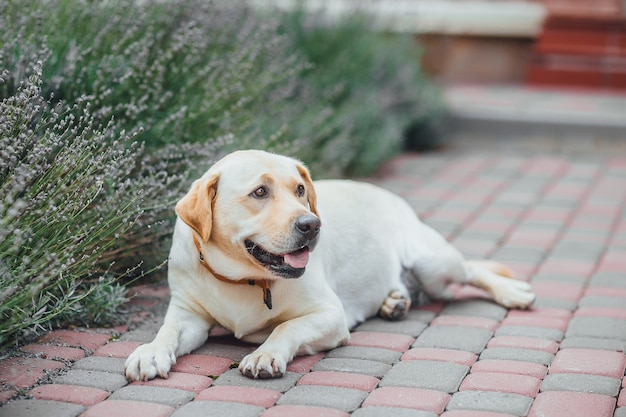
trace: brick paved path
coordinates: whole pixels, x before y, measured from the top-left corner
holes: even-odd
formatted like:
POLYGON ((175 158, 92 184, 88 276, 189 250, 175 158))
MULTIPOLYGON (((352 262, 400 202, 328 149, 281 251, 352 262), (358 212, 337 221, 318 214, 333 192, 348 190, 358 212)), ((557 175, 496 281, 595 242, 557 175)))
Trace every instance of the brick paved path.
MULTIPOLYGON (((480 290, 456 288, 457 302, 435 303, 413 309, 405 322, 386 322, 375 318, 354 329, 350 345, 322 354, 295 359, 282 379, 249 380, 230 367, 253 349, 218 331, 213 334, 205 346, 178 361, 168 379, 128 384, 122 375, 123 360, 139 343, 151 340, 163 314, 145 314, 138 328, 127 332, 126 326, 108 331, 56 331, 42 337, 37 343, 22 348, 24 356, 0 362, 0 379, 4 384, 0 402, 15 398, 0 408, 0 416, 94 417, 157 416, 189 417, 193 416, 266 417, 296 416, 415 417, 503 417, 507 416, 558 417, 626 417, 626 377, 626 155, 572 156, 536 152, 525 155, 500 148, 492 153, 483 149, 420 155, 402 155, 391 162, 374 181, 405 196, 425 220, 452 240, 469 258, 491 258, 505 261, 516 270, 520 279, 531 281, 539 298, 531 311, 508 311, 488 301, 480 290)), ((136 289, 134 303, 148 308, 162 306, 168 297, 166 288, 145 286, 136 289)))

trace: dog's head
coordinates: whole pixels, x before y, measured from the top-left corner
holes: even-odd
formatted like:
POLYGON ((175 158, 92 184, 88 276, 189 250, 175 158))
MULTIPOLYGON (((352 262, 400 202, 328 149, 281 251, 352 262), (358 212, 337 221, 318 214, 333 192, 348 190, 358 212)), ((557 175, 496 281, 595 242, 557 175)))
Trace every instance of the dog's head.
POLYGON ((228 155, 211 167, 204 176, 194 182, 189 192, 177 204, 176 211, 181 220, 194 230, 210 250, 205 254, 210 264, 217 262, 236 274, 270 277, 297 278, 303 274, 309 258, 309 253, 316 245, 321 224, 316 206, 316 195, 308 170, 301 162, 291 158, 258 151, 239 151, 228 155))

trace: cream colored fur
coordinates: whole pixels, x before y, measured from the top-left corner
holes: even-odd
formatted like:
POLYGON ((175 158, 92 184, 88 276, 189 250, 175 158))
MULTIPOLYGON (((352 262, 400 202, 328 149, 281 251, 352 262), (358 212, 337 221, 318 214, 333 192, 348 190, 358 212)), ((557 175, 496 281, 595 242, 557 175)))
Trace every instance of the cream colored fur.
POLYGON ((177 205, 178 219, 175 226, 168 269, 171 300, 162 326, 153 342, 138 347, 126 361, 126 375, 129 380, 147 380, 157 376, 166 377, 176 358, 192 351, 205 343, 210 327, 220 325, 231 330, 237 338, 261 345, 239 363, 239 370, 252 378, 281 376, 294 356, 328 350, 347 343, 353 326, 379 313, 386 317, 402 301, 400 316, 408 309, 410 293, 400 276, 410 276, 431 298, 449 298, 446 288, 451 283, 471 284, 484 289, 505 307, 528 307, 535 298, 528 283, 507 278, 512 273, 504 266, 494 262, 466 262, 457 250, 435 231, 421 222, 407 203, 396 195, 370 184, 342 180, 311 182, 308 172, 300 162, 291 158, 258 151, 240 151, 228 155, 208 170, 177 205), (300 216, 318 216, 322 223, 317 245, 311 253, 304 274, 298 278, 279 278, 246 251, 246 240, 251 240, 271 253, 280 254, 297 250, 294 222, 300 216), (198 260, 199 255, 193 241, 194 234, 200 242, 203 255, 213 272, 233 281, 255 279, 269 281, 273 302, 272 309, 267 308, 262 299, 262 290, 258 286, 230 284, 217 279, 198 260), (253 195, 261 187, 270 194, 262 198, 253 195))

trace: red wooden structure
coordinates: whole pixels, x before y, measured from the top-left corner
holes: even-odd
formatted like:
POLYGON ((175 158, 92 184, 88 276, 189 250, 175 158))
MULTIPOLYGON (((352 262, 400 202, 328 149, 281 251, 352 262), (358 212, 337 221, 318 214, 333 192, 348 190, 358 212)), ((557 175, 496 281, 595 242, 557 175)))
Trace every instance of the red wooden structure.
POLYGON ((543 85, 570 86, 626 90, 626 17, 619 1, 613 0, 596 0, 592 1, 572 0, 544 0, 549 12, 540 35, 534 45, 532 57, 526 78, 531 85, 543 85))

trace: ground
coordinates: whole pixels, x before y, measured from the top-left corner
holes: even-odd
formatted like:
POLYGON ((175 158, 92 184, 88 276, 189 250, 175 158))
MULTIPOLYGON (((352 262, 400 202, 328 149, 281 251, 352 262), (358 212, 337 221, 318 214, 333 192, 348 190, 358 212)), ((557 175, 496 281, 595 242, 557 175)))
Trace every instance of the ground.
POLYGON ((286 416, 425 417, 587 416, 626 417, 626 354, 626 166, 625 139, 564 140, 547 137, 508 137, 461 134, 451 138, 446 148, 429 154, 402 154, 383 167, 377 176, 367 179, 403 195, 426 222, 450 239, 469 258, 491 258, 507 263, 517 272, 517 278, 531 282, 538 297, 534 307, 528 311, 508 310, 491 302, 480 290, 456 286, 456 300, 448 303, 436 302, 413 308, 405 321, 389 322, 374 318, 354 329, 349 346, 293 360, 284 379, 250 380, 231 367, 254 347, 239 342, 217 329, 202 348, 178 360, 168 379, 128 384, 122 373, 124 360, 138 344, 151 340, 161 322, 168 295, 167 287, 152 285, 135 287, 132 304, 146 310, 132 325, 106 330, 57 330, 22 348, 21 356, 1 361, 0 416, 25 417, 44 415, 51 417, 195 416, 274 417, 286 416))

